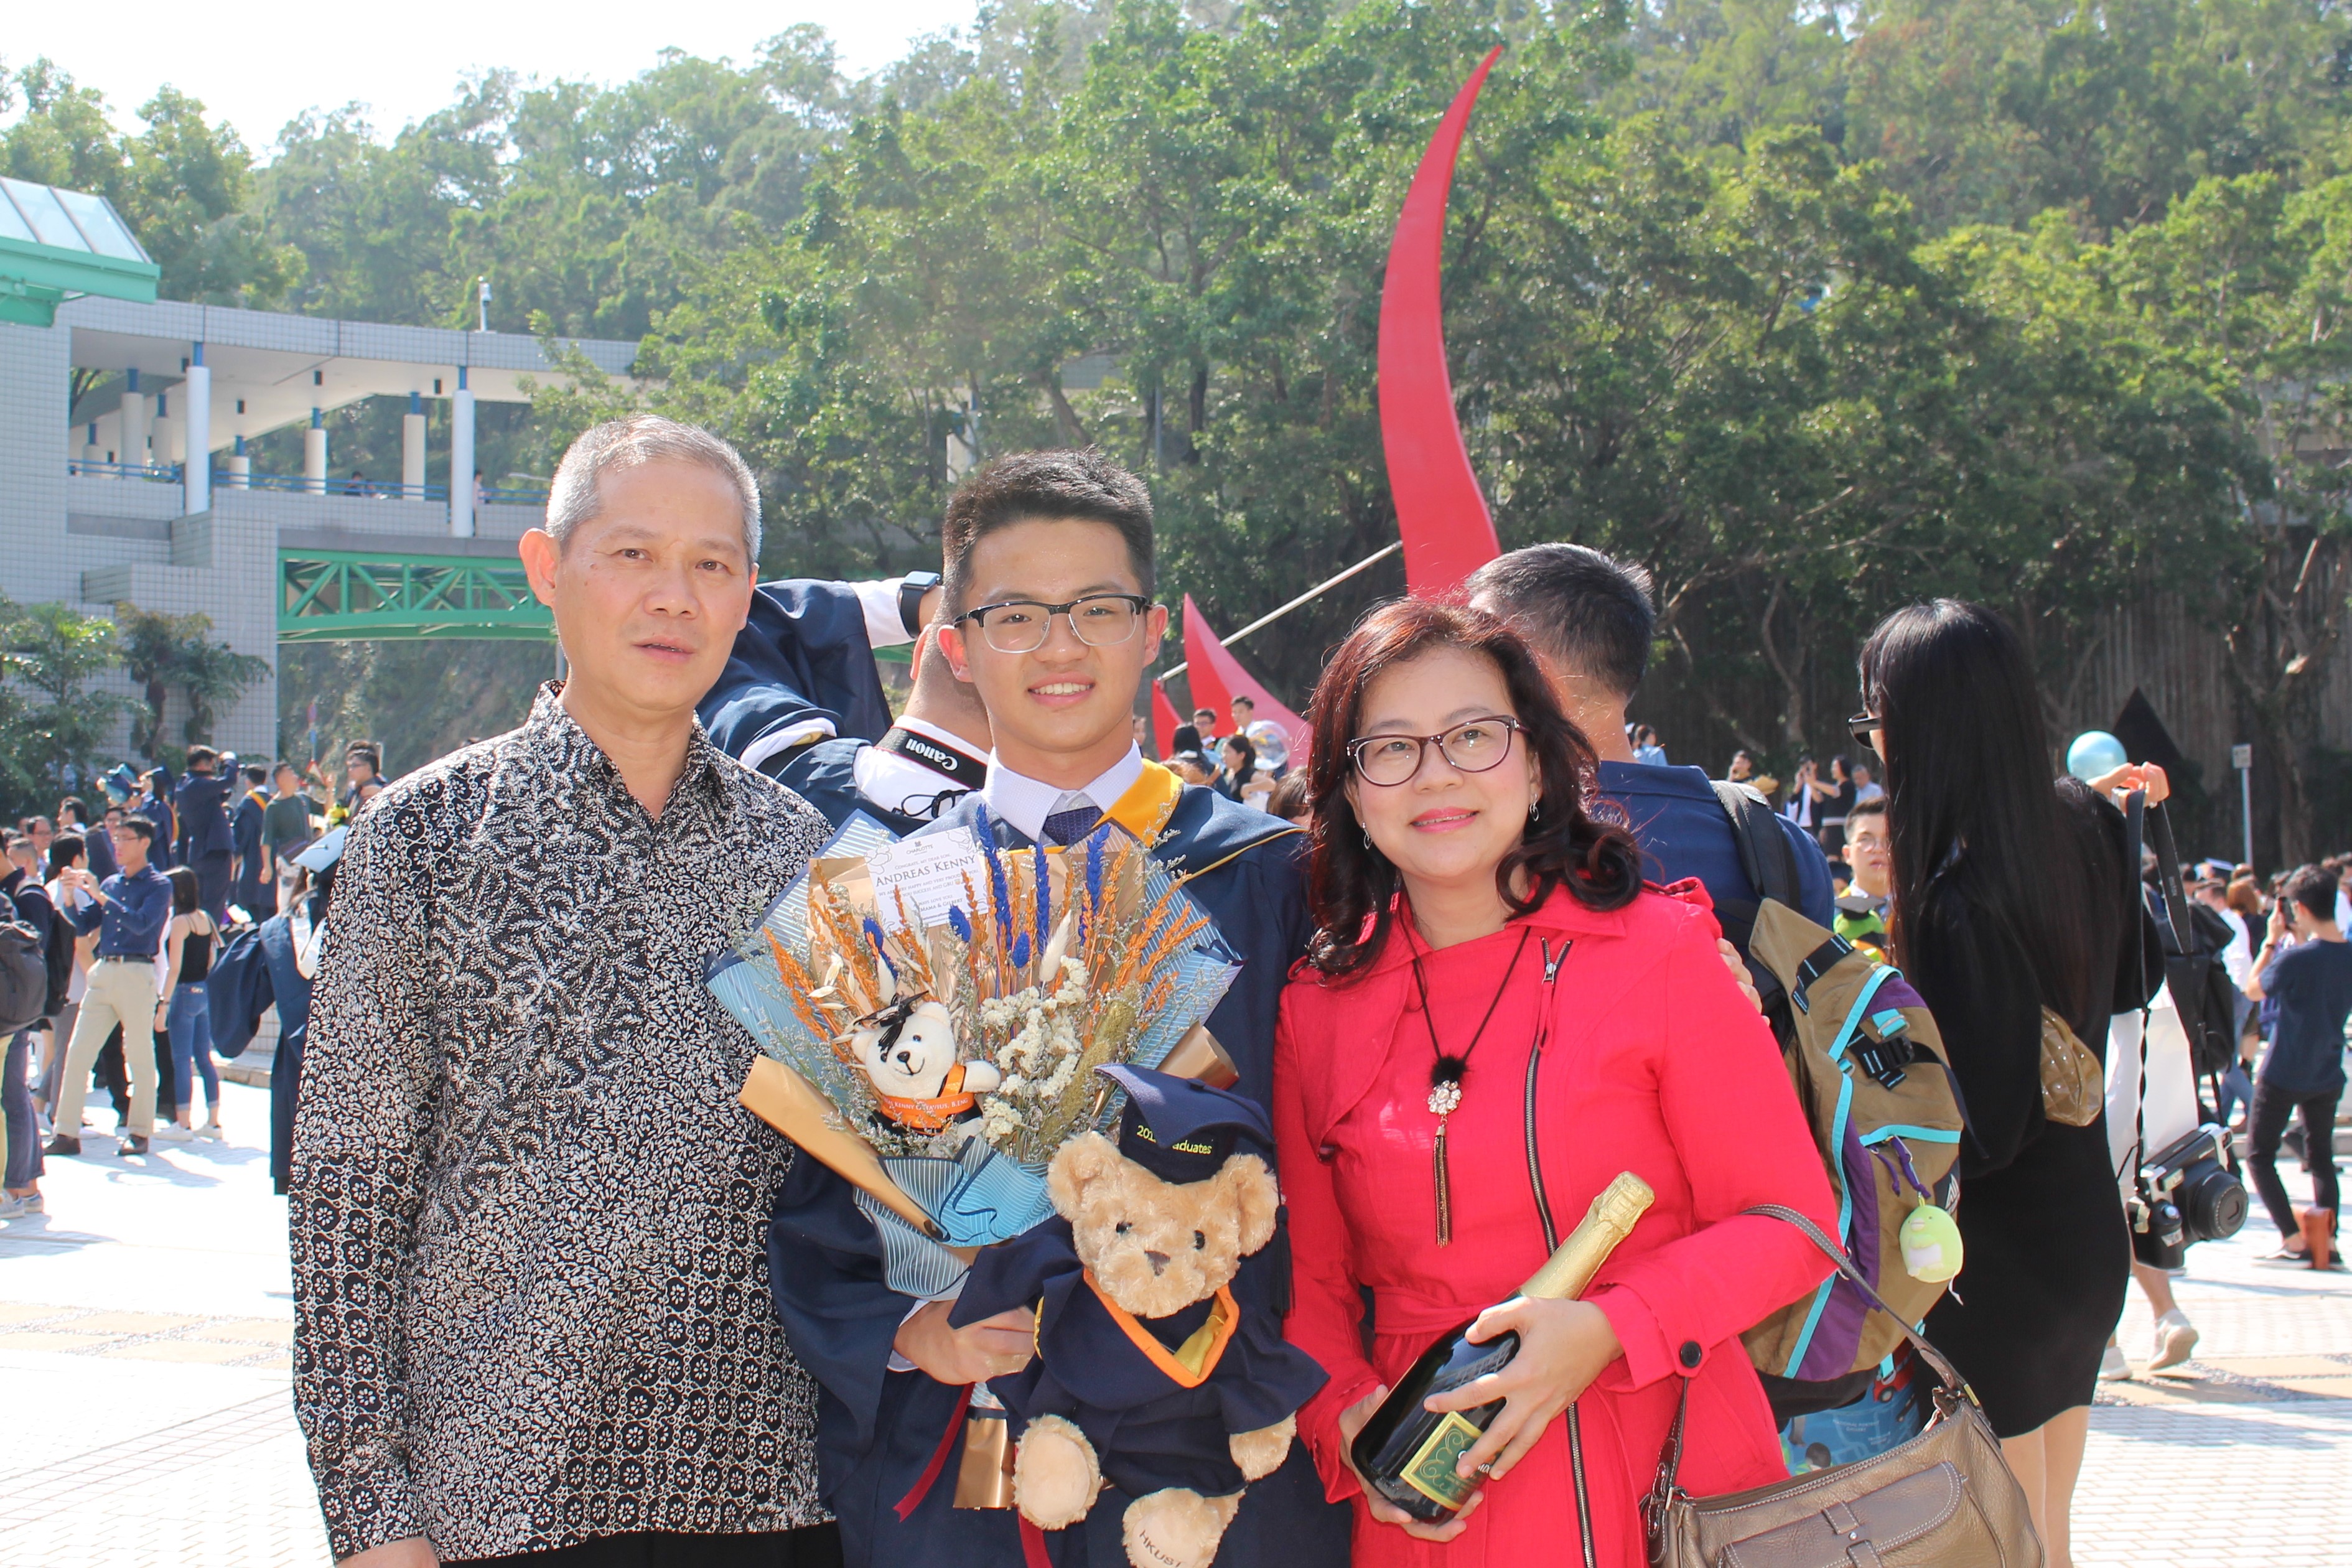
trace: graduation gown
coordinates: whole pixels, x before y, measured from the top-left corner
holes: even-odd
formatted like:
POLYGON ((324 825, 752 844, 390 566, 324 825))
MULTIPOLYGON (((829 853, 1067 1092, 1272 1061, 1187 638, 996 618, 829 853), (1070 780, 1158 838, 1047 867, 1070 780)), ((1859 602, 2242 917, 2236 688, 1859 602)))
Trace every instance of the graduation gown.
MULTIPOLYGON (((818 1442, 825 1501, 841 1521, 847 1562, 892 1568, 1012 1568, 1022 1561, 1013 1510, 951 1510, 952 1466, 903 1520, 895 1506, 915 1490, 960 1405, 961 1392, 921 1374, 885 1371, 898 1325, 915 1302, 883 1285, 877 1240, 851 1205, 847 1184, 813 1161, 802 1161, 783 1185, 771 1220, 771 1288, 796 1357, 821 1383, 818 1442)), ((1147 763, 1141 781, 1109 814, 1186 880, 1186 889, 1243 961, 1242 971, 1206 1022, 1240 1072, 1234 1090, 1264 1106, 1270 1104, 1274 1038, 1281 991, 1312 930, 1301 876, 1305 838, 1297 827, 1147 763)), ((1344 1568, 1348 1549, 1347 1510, 1326 1501, 1309 1460, 1296 1447, 1281 1469, 1252 1485, 1218 1555, 1223 1568, 1344 1568)), ((1047 1537, 1059 1568, 1124 1568, 1118 1521, 1125 1503, 1107 1493, 1085 1524, 1047 1537)), ((1280 1229, 1273 1244, 1245 1261, 1233 1289, 1244 1306, 1278 1319, 1287 1305, 1288 1247, 1280 1229)), ((922 832, 974 826, 980 801, 967 796, 922 832)), ((1018 831, 992 816, 1001 847, 1029 847, 1018 831)))
MULTIPOLYGON (((928 826, 932 819, 906 813, 866 796, 858 786, 855 771, 856 759, 873 743, 860 738, 835 738, 799 749, 772 773, 772 777, 808 802, 836 828, 854 812, 862 811, 902 837, 928 826)), ((952 795, 954 787, 940 780, 941 793, 952 795)))
MULTIPOLYGON (((289 915, 278 915, 235 942, 215 957, 206 987, 213 1049, 220 1058, 236 1058, 251 1042, 263 1013, 274 1005, 278 1011, 279 1038, 271 1068, 271 1173, 276 1192, 282 1195, 288 1191, 294 1115, 313 983, 299 971, 289 915)), ((323 915, 321 902, 313 897, 311 911, 323 915)))
POLYGON ((870 742, 881 738, 893 718, 875 665, 860 600, 848 584, 798 579, 762 583, 755 591, 750 619, 736 637, 726 668, 696 710, 713 744, 739 760, 762 735, 823 720, 835 737, 870 742))
POLYGON ((958 1327, 1014 1308, 1037 1310, 1036 1355, 1019 1374, 991 1380, 990 1388, 1021 1423, 1051 1414, 1071 1420, 1091 1443, 1122 1515, 1128 1501, 1176 1486, 1213 1497, 1232 1495, 1247 1483, 1230 1453, 1230 1436, 1271 1426, 1297 1412, 1328 1381, 1315 1358, 1283 1341, 1280 1319, 1269 1311, 1240 1309, 1228 1290, 1162 1319, 1137 1320, 1100 1294, 1076 1254, 1070 1223, 1057 1217, 1007 1243, 982 1250, 951 1316, 958 1327), (1222 1311, 1224 1320, 1197 1367, 1188 1367, 1172 1354, 1222 1311))

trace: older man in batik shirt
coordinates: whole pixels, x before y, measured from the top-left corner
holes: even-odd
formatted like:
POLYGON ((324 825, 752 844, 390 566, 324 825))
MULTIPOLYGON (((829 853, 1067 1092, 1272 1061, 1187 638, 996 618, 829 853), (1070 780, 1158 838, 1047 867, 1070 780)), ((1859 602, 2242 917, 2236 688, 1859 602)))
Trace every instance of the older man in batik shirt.
POLYGON ((315 996, 291 1169, 296 1399, 335 1555, 368 1568, 515 1560, 540 1568, 665 1568, 670 1563, 806 1568, 838 1563, 838 1541, 816 1497, 812 1383, 794 1363, 772 1309, 762 1247, 765 1218, 792 1150, 735 1101, 756 1046, 703 988, 704 962, 760 916, 824 838, 824 822, 790 794, 712 749, 692 715, 747 616, 757 554, 758 492, 733 450, 700 432, 644 416, 592 430, 564 458, 546 526, 521 545, 535 591, 552 606, 572 672, 541 690, 523 728, 411 773, 358 814, 338 876, 334 922, 315 996))

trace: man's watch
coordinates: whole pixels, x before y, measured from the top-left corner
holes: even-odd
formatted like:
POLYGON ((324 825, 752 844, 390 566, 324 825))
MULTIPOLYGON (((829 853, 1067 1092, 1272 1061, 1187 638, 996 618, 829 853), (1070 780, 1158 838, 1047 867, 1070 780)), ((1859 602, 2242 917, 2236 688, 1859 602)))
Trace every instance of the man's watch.
POLYGON ((910 637, 919 637, 923 629, 920 610, 921 601, 931 590, 940 586, 942 581, 940 574, 934 572, 915 572, 906 575, 902 581, 898 597, 898 607, 903 626, 910 637))

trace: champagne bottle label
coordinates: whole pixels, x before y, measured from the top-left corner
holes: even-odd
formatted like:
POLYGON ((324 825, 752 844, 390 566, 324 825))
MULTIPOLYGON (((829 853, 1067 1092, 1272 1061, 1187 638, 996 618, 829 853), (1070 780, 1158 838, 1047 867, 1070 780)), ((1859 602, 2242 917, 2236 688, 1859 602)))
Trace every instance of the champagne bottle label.
POLYGON ((1456 1462, 1484 1434, 1458 1413, 1447 1412, 1403 1468, 1400 1479, 1445 1509, 1460 1509, 1475 1490, 1481 1477, 1464 1478, 1456 1474, 1456 1462))

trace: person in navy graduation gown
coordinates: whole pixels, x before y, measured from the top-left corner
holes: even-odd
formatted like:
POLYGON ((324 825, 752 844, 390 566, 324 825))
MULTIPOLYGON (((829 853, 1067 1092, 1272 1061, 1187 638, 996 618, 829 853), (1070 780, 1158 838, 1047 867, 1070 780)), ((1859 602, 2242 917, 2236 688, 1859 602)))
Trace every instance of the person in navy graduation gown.
MULTIPOLYGON (((950 806, 923 833, 985 829, 1004 847, 1079 841, 1108 817, 1175 872, 1242 963, 1240 974, 1206 1023, 1239 1071, 1234 1092, 1268 1105, 1278 995, 1310 932, 1301 873, 1305 838, 1292 825, 1181 781, 1136 751, 1130 718, 1168 612, 1153 603, 1150 504, 1141 483, 1098 453, 1059 451, 1001 458, 966 481, 945 519, 948 601, 940 644, 956 675, 980 694, 994 742, 983 786, 950 806)), ((887 1289, 872 1226, 854 1210, 846 1183, 812 1161, 789 1173, 771 1222, 771 1285, 797 1357, 821 1384, 819 1447, 825 1500, 839 1518, 850 1564, 1011 1566, 1024 1562, 1013 1512, 952 1509, 954 1464, 971 1382, 1019 1373, 1029 1362, 1031 1327, 1017 1312, 951 1325, 950 1302, 921 1303, 887 1289)), ((1340 1568, 1348 1558, 1348 1512, 1328 1504, 1304 1453, 1294 1452, 1280 1470, 1253 1485, 1218 1556, 1228 1568, 1340 1568)), ((1047 1548, 1059 1568, 1118 1568, 1126 1562, 1118 1524, 1127 1499, 1110 1489, 1082 1525, 1054 1534, 1047 1548)), ((1274 1243, 1244 1264, 1234 1292, 1247 1308, 1279 1316, 1287 1301, 1287 1248, 1279 1232, 1274 1243)))
POLYGON ((335 867, 341 854, 349 827, 331 829, 295 859, 305 874, 286 910, 238 939, 215 959, 207 982, 207 1005, 215 1052, 224 1058, 238 1057, 250 1044, 264 1011, 278 1008, 279 1037, 271 1066, 271 1172, 275 1191, 282 1196, 288 1192, 294 1115, 310 1013, 311 988, 324 948, 335 867))
POLYGON ((927 619, 940 602, 935 573, 877 584, 791 580, 761 584, 721 678, 697 709, 715 745, 802 795, 836 827, 860 809, 902 836, 918 828, 984 779, 989 740, 984 709, 940 661, 927 619), (914 637, 913 681, 904 712, 891 721, 875 670, 872 647, 903 643, 914 637))

